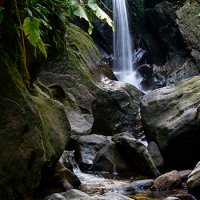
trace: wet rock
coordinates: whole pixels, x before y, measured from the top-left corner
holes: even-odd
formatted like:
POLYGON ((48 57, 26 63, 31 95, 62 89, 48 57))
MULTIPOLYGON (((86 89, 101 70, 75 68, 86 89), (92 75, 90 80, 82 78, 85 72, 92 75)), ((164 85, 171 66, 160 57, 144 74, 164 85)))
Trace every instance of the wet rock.
POLYGON ((200 197, 200 192, 199 194, 200 188, 200 162, 199 162, 191 173, 188 177, 187 185, 189 192, 195 195, 197 195, 197 197, 200 197))
POLYGON ((149 141, 147 148, 150 154, 151 155, 154 162, 156 166, 156 167, 161 168, 164 166, 164 161, 158 146, 155 142, 151 141, 150 143, 149 141))
POLYGON ((132 200, 132 199, 121 194, 115 193, 114 193, 108 192, 110 193, 106 193, 101 196, 95 196, 91 198, 94 200, 109 200, 107 199, 112 200, 132 200))
POLYGON ((93 161, 92 169, 91 167, 90 170, 95 171, 102 171, 109 172, 113 174, 118 175, 129 174, 127 173, 131 171, 127 165, 124 160, 120 155, 117 148, 115 143, 112 142, 97 152, 97 154, 93 161))
POLYGON ((137 70, 137 76, 139 79, 140 80, 141 78, 140 86, 141 84, 141 87, 144 91, 149 90, 153 88, 153 69, 150 65, 144 64, 140 66, 139 66, 137 70))
POLYGON ((143 144, 133 137, 131 137, 124 135, 126 136, 121 136, 115 139, 113 137, 113 139, 116 143, 120 153, 127 163, 127 164, 131 166, 133 171, 139 172, 143 174, 149 175, 155 177, 159 176, 159 172, 156 167, 151 156, 150 155, 147 149, 143 144))
POLYGON ((85 193, 82 192, 78 190, 73 189, 63 193, 57 193, 53 194, 45 199, 46 200, 109 200, 130 200, 132 199, 121 194, 109 192, 102 195, 100 195, 90 196, 85 193))
POLYGON ((182 185, 180 173, 179 175, 178 171, 174 170, 173 171, 166 173, 160 176, 154 180, 153 186, 156 190, 160 191, 161 190, 165 190, 163 191, 179 187, 182 185))
POLYGON ((96 156, 98 151, 109 144, 110 142, 109 138, 105 136, 93 134, 92 135, 82 136, 80 136, 77 142, 76 148, 75 151, 75 158, 78 164, 83 171, 87 169, 93 165, 93 161, 96 156))
POLYGON ((84 200, 91 199, 91 197, 85 193, 75 189, 71 189, 64 193, 65 192, 61 193, 57 193, 53 194, 45 199, 46 200, 78 200, 76 199, 84 200))
POLYGON ((55 192, 63 192, 70 189, 74 188, 78 188, 81 184, 81 183, 78 177, 72 172, 69 169, 65 168, 65 166, 58 162, 56 166, 49 175, 49 176, 44 179, 40 184, 35 193, 35 197, 45 196, 45 194, 51 194, 55 192))
POLYGON ((133 190, 137 190, 135 191, 140 190, 148 190, 153 184, 153 179, 146 179, 144 180, 140 180, 132 182, 131 183, 130 185, 135 189, 133 190))
POLYGON ((200 102, 199 97, 199 93, 200 77, 197 76, 180 82, 176 85, 165 87, 151 91, 144 95, 141 106, 141 114, 143 125, 144 131, 148 141, 155 141, 158 145, 164 159, 166 168, 177 169, 184 169, 191 168, 197 163, 200 158, 200 156, 197 152, 200 144, 199 125, 199 106, 200 102))

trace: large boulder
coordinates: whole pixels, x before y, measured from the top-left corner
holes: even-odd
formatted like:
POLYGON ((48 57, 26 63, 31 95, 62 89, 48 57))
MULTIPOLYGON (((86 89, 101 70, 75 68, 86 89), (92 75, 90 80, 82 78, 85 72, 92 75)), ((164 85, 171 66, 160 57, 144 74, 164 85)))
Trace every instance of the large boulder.
POLYGON ((163 191, 172 189, 176 188, 180 188, 182 185, 181 177, 178 171, 174 170, 172 171, 171 171, 167 173, 163 174, 155 179, 153 184, 153 188, 159 191, 163 191))
POLYGON ((42 178, 47 177, 51 169, 55 164, 66 147, 70 132, 70 126, 62 104, 52 98, 39 87, 35 87, 32 95, 28 92, 15 65, 5 57, 4 60, 0 60, 0 67, 1 71, 0 76, 1 87, 0 94, 0 103, 1 107, 0 112, 0 164, 0 176, 2 177, 0 181, 0 199, 30 199, 36 189, 40 183, 42 178))
POLYGON ((137 129, 136 125, 138 124, 138 112, 140 97, 142 93, 133 86, 129 84, 121 82, 106 79, 97 85, 101 88, 95 91, 97 97, 92 106, 92 111, 94 118, 94 122, 92 130, 93 133, 111 136, 117 134, 121 132, 132 132, 137 134, 137 129))
POLYGON ((91 134, 93 135, 80 136, 77 141, 75 148, 75 158, 78 164, 83 171, 87 170, 87 169, 93 165, 93 161, 96 156, 98 151, 109 144, 110 142, 110 140, 106 137, 101 135, 91 134))
POLYGON ((146 146, 136 139, 126 134, 124 135, 122 135, 120 134, 115 136, 111 139, 115 142, 116 142, 118 149, 121 155, 125 160, 129 166, 131 166, 132 171, 138 172, 141 174, 148 175, 153 177, 157 177, 160 174, 155 165, 153 160, 146 147, 146 146))
POLYGON ((92 167, 90 170, 97 172, 97 171, 104 172, 109 172, 115 176, 116 175, 126 175, 131 173, 131 168, 129 167, 128 166, 121 155, 120 155, 116 145, 113 141, 106 146, 102 148, 102 149, 98 151, 96 157, 94 158, 92 167))
POLYGON ((199 110, 200 100, 199 95, 200 97, 200 75, 180 82, 175 85, 170 86, 158 89, 151 91, 144 95, 141 104, 141 114, 144 131, 148 141, 154 141, 157 143, 162 154, 165 162, 165 167, 169 168, 184 169, 190 168, 194 167, 196 163, 200 160, 200 156, 198 152, 200 137, 199 133, 200 117, 199 110))
POLYGON ((42 83, 49 87, 56 84, 56 87, 60 87, 66 92, 73 95, 76 100, 76 104, 80 109, 76 108, 76 113, 72 112, 70 115, 76 119, 68 120, 74 124, 75 131, 81 134, 81 126, 79 130, 78 126, 84 124, 84 129, 82 133, 89 133, 107 135, 113 135, 125 131, 137 132, 134 127, 138 122, 138 109, 141 92, 132 85, 110 80, 101 73, 101 69, 98 73, 97 65, 99 64, 100 58, 97 50, 91 38, 81 29, 73 25, 72 25, 67 29, 68 50, 66 55, 58 60, 49 62, 44 68, 45 71, 40 74, 39 78, 42 83), (79 40, 82 40, 81 44, 79 40), (90 129, 92 124, 92 130, 90 129))

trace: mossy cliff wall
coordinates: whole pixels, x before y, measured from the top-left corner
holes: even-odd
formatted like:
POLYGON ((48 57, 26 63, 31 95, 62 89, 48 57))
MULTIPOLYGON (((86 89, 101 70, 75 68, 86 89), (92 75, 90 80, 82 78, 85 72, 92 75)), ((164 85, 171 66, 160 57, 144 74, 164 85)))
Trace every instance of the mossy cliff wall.
POLYGON ((0 61, 0 88, 0 163, 0 199, 5 200, 15 199, 16 200, 30 199, 34 191, 39 184, 44 173, 48 174, 48 172, 58 159, 65 148, 67 143, 70 131, 70 127, 62 105, 60 104, 38 89, 34 91, 34 95, 30 95, 25 86, 15 65, 4 55, 0 61))

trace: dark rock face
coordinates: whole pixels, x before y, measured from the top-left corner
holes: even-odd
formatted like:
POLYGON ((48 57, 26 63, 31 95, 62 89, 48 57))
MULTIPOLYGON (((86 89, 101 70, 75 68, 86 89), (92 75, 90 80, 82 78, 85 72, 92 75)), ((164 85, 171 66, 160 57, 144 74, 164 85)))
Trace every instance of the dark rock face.
POLYGON ((182 81, 175 85, 166 87, 160 89, 154 90, 144 95, 142 102, 141 109, 141 115, 144 129, 146 136, 149 141, 155 141, 158 145, 164 159, 166 168, 177 169, 183 169, 192 168, 200 159, 198 152, 199 143, 200 139, 199 132, 199 106, 200 102, 199 97, 199 89, 200 77, 198 76, 182 81))
POLYGON ((199 29, 200 20, 199 15, 200 5, 198 1, 194 1, 190 2, 185 3, 185 5, 177 11, 177 13, 178 18, 177 21, 180 31, 183 36, 185 41, 186 41, 188 47, 197 51, 200 51, 200 27, 199 29))
MULTIPOLYGON (((160 55, 162 55, 165 59, 169 52, 173 52, 181 49, 185 47, 183 41, 182 36, 180 32, 176 23, 176 15, 173 10, 171 5, 169 3, 161 2, 154 7, 146 10, 146 22, 147 28, 151 34, 155 37, 156 36, 157 47, 160 51, 160 55)), ((155 59, 154 63, 158 64, 155 59)), ((156 56, 158 55, 153 55, 156 56)))
POLYGON ((119 153, 116 144, 113 142, 112 142, 100 150, 97 154, 93 161, 94 165, 93 163, 92 169, 91 167, 90 170, 95 171, 103 171, 112 173, 113 175, 118 174, 122 175, 127 173, 131 171, 131 170, 127 165, 124 160, 119 153))
POLYGON ((137 124, 138 109, 140 96, 141 92, 136 89, 132 85, 120 82, 113 81, 106 79, 105 81, 99 84, 101 90, 97 90, 95 94, 97 97, 93 104, 92 108, 92 112, 95 120, 93 125, 92 132, 96 134, 109 135, 111 136, 118 133, 127 131, 130 132, 137 132, 137 130, 134 130, 134 124, 137 124))
POLYGON ((0 173, 1 177, 0 184, 0 199, 30 199, 36 189, 40 183, 41 179, 46 177, 59 158, 66 146, 69 138, 70 130, 70 126, 64 110, 63 105, 54 100, 39 87, 35 84, 33 95, 29 94, 14 64, 9 65, 8 69, 3 63, 0 63, 1 72, 0 77, 2 87, 0 91, 0 103, 1 107, 0 112, 0 150, 1 154, 0 163, 0 173))

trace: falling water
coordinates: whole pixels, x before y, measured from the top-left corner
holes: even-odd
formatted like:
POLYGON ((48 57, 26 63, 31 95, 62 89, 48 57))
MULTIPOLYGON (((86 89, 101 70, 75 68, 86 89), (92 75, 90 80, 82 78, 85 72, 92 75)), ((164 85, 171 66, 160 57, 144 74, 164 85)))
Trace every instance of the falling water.
POLYGON ((133 65, 132 54, 133 56, 132 49, 132 43, 130 35, 128 20, 126 4, 126 0, 113 0, 113 19, 115 23, 116 27, 116 29, 113 34, 113 47, 114 57, 113 68, 114 72, 118 79, 119 80, 133 85, 139 89, 139 85, 136 77, 136 73, 133 69, 133 65))

